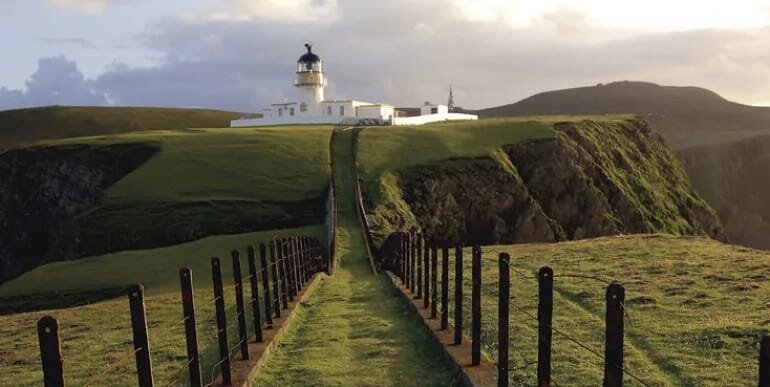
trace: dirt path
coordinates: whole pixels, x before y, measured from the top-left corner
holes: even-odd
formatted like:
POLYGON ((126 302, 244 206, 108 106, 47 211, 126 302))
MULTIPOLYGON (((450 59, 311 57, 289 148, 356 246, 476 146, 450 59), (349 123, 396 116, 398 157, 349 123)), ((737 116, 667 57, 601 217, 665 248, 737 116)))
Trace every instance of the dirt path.
POLYGON ((456 385, 455 379, 437 346, 429 338, 417 316, 411 312, 386 277, 373 275, 366 256, 363 235, 356 215, 353 179, 350 166, 352 162, 351 146, 352 132, 346 131, 337 137, 333 148, 334 174, 337 187, 337 199, 339 215, 337 233, 338 252, 341 262, 333 277, 327 279, 304 305, 281 345, 266 365, 255 385, 350 386, 437 386, 456 385))

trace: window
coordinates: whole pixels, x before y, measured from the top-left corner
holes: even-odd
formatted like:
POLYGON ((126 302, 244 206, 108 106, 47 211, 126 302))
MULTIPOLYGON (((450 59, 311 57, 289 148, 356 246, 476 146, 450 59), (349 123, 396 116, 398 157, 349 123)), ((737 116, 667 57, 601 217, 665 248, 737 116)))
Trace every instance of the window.
POLYGON ((438 108, 436 107, 432 107, 430 111, 431 111, 431 114, 437 114, 438 112, 438 108))
POLYGON ((300 111, 302 112, 306 112, 307 110, 307 104, 304 102, 303 101, 300 105, 300 111))
POLYGON ((278 111, 278 115, 280 118, 283 114, 283 108, 279 108, 278 111))
POLYGON ((340 105, 339 108, 339 114, 340 116, 344 116, 344 105, 340 105))
POLYGON ((290 109, 289 107, 289 114, 292 116, 294 116, 295 112, 295 110, 292 106, 290 109))
POLYGON ((332 114, 332 106, 327 106, 327 115, 331 116, 332 114))

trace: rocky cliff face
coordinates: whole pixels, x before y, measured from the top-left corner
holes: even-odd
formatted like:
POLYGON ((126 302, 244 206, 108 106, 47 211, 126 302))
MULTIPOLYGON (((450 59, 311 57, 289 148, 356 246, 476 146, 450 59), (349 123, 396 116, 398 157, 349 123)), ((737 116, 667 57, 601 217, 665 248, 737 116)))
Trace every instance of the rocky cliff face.
POLYGON ((42 263, 72 256, 77 242, 73 225, 78 214, 90 207, 100 199, 105 189, 136 168, 160 150, 154 144, 117 144, 95 147, 86 145, 32 148, 12 150, 0 155, 0 253, 0 282, 16 276, 25 271, 42 263))
MULTIPOLYGON (((497 157, 448 160, 432 165, 414 167, 398 172, 398 183, 408 210, 397 219, 398 225, 386 224, 381 217, 374 217, 373 228, 404 229, 415 225, 429 234, 453 243, 513 243, 569 240, 624 233, 666 233, 711 236, 718 239, 725 239, 723 229, 713 210, 692 189, 684 171, 658 134, 643 121, 630 120, 621 122, 595 122, 563 123, 555 126, 556 137, 548 139, 531 140, 505 146, 497 157)), ((381 208, 389 207, 389 203, 369 203, 369 209, 375 213, 381 208)), ((388 195, 373 195, 387 199, 388 195)), ((377 242, 387 243, 383 237, 377 242)))
POLYGON ((770 249, 770 201, 767 197, 767 193, 770 188, 770 136, 758 136, 747 140, 688 148, 678 152, 686 170, 698 192, 715 208, 725 228, 731 242, 764 249, 770 249))

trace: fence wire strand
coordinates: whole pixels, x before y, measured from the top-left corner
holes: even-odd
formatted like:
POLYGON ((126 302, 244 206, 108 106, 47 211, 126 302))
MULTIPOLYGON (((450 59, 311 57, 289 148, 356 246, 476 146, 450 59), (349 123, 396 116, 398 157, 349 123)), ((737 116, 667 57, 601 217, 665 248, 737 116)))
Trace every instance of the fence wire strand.
POLYGON ((90 387, 96 383, 101 382, 105 379, 109 372, 116 369, 125 364, 128 360, 133 358, 136 354, 143 349, 141 347, 129 352, 121 358, 111 364, 89 380, 84 384, 84 387, 90 387))

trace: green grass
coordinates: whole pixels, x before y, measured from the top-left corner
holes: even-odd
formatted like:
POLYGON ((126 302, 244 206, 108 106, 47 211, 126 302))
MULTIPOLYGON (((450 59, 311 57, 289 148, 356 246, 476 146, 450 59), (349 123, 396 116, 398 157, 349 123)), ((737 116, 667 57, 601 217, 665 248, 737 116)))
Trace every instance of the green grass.
POLYGON ((351 171, 350 132, 344 132, 335 145, 335 175, 339 196, 338 251, 341 262, 333 277, 326 279, 303 306, 280 346, 268 362, 255 385, 276 386, 280 385, 305 386, 333 385, 338 386, 443 386, 457 383, 443 359, 440 350, 427 335, 417 315, 411 312, 384 275, 374 276, 366 257, 363 236, 356 216, 351 171))
MULTIPOLYGON (((766 305, 770 292, 765 268, 770 264, 770 253, 725 244, 702 237, 680 237, 665 235, 640 235, 548 244, 530 244, 484 247, 482 289, 482 339, 485 351, 495 358, 497 341, 497 313, 498 251, 506 251, 512 255, 511 290, 511 379, 514 385, 536 385, 537 322, 521 311, 537 316, 537 283, 534 277, 540 267, 547 265, 554 269, 554 328, 603 354, 605 283, 595 280, 570 277, 576 275, 594 276, 606 281, 616 281, 624 285, 626 292, 625 368, 649 385, 664 386, 715 386, 756 384, 759 336, 769 330, 766 305)), ((602 378, 602 360, 558 333, 553 334, 553 379, 560 385, 600 385, 602 378)), ((464 326, 468 337, 470 326, 470 250, 465 250, 464 326)), ((639 385, 626 375, 628 385, 639 385)))
POLYGON ((502 146, 528 139, 555 137, 553 125, 560 122, 590 120, 598 122, 615 122, 634 118, 627 115, 607 116, 555 116, 490 119, 439 123, 410 127, 365 128, 359 135, 357 165, 375 243, 380 245, 386 236, 399 229, 408 229, 417 223, 409 206, 404 200, 401 188, 401 174, 409 168, 439 163, 444 160, 458 158, 488 157, 502 164, 507 171, 513 169, 510 160, 502 150, 502 146))
POLYGON ((488 156, 492 157, 499 147, 526 139, 554 137, 553 123, 561 121, 560 117, 540 120, 529 117, 525 119, 498 119, 437 123, 419 126, 391 127, 374 127, 363 130, 359 138, 358 157, 359 177, 366 182, 374 181, 387 172, 394 172, 407 167, 433 163, 450 158, 465 157, 488 156))
POLYGON ((111 134, 149 130, 197 127, 229 127, 229 121, 240 117, 242 113, 202 109, 159 108, 145 107, 83 107, 49 106, 34 108, 0 111, 0 149, 48 139, 111 134))
MULTIPOLYGON (((0 297, 45 292, 57 292, 65 289, 84 290, 141 283, 146 286, 146 305, 153 364, 157 385, 185 386, 186 360, 178 271, 180 267, 189 267, 193 270, 199 343, 202 355, 203 370, 207 384, 212 374, 212 367, 218 360, 211 285, 210 256, 221 256, 230 331, 230 342, 235 343, 234 304, 230 250, 240 249, 242 270, 247 270, 245 246, 268 240, 273 236, 304 235, 322 236, 323 226, 308 227, 226 236, 211 237, 185 244, 152 250, 126 252, 68 262, 48 264, 0 287, 0 297)), ((128 303, 122 296, 113 300, 71 308, 0 316, 0 380, 10 381, 19 386, 40 386, 42 375, 35 324, 40 317, 50 314, 59 319, 65 363, 65 376, 69 385, 84 385, 105 370, 110 369, 105 378, 93 385, 135 385, 135 365, 131 356, 132 340, 128 303)))
MULTIPOLYGON (((178 291, 178 268, 189 267, 195 272, 210 273, 210 258, 216 256, 229 262, 231 249, 239 249, 244 259, 246 245, 269 241, 273 236, 304 235, 313 235, 323 240, 325 232, 321 226, 308 226, 300 228, 256 232, 243 234, 212 236, 188 243, 155 249, 126 251, 76 260, 50 263, 39 267, 23 275, 0 286, 0 298, 50 292, 85 291, 142 283, 149 294, 157 294, 178 291)), ((195 277, 195 286, 210 286, 210 277, 195 277)), ((230 276, 229 265, 222 275, 230 276)))
POLYGON ((100 255, 108 252, 173 245, 211 235, 232 234, 280 228, 288 228, 321 223, 324 217, 326 189, 329 183, 329 155, 328 144, 331 128, 327 126, 288 126, 253 128, 189 129, 136 132, 114 135, 75 138, 41 142, 43 146, 82 144, 96 146, 120 143, 151 143, 160 145, 161 152, 108 188, 98 204, 77 215, 74 228, 84 255, 100 255))
POLYGON ((246 200, 265 200, 292 201, 319 196, 328 184, 329 172, 328 146, 330 126, 292 126, 285 127, 193 129, 137 132, 111 136, 86 137, 44 142, 48 145, 82 143, 97 145, 131 142, 159 143, 162 147, 162 152, 107 190, 106 204, 143 201, 246 200))

